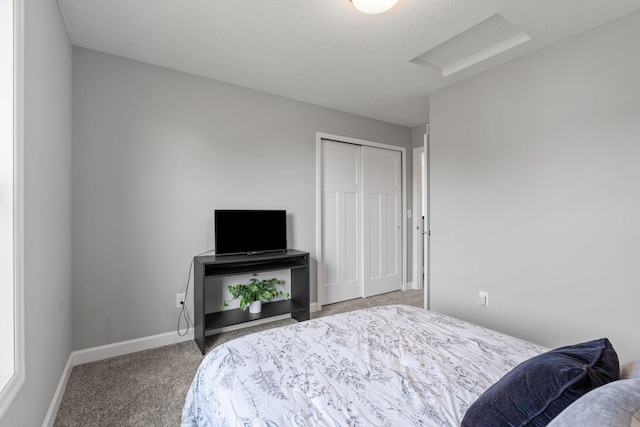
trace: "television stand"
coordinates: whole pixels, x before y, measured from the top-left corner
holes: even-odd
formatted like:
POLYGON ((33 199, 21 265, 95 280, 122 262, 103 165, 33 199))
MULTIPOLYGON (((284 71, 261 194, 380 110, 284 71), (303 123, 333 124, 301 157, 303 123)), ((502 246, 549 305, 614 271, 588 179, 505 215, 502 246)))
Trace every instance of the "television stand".
POLYGON ((309 253, 291 249, 283 252, 273 252, 248 255, 212 256, 198 256, 194 258, 194 326, 195 340, 201 352, 205 355, 205 336, 214 335, 216 330, 226 326, 236 325, 246 322, 290 313, 291 317, 299 321, 310 320, 310 310, 309 253), (254 314, 238 309, 234 309, 223 311, 207 312, 205 306, 207 292, 211 292, 211 287, 219 286, 219 282, 212 279, 242 274, 263 272, 286 269, 291 270, 290 296, 289 300, 271 302, 263 305, 261 313, 254 314))

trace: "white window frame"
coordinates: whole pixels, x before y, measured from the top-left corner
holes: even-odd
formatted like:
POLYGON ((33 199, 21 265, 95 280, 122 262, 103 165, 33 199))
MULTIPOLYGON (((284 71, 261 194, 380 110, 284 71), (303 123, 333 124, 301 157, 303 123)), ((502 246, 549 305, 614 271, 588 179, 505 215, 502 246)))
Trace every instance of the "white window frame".
MULTIPOLYGON (((14 115, 13 138, 13 237, 13 297, 14 333, 13 338, 14 370, 13 374, 4 384, 0 384, 0 420, 3 416, 11 403, 25 381, 25 350, 24 317, 24 256, 23 189, 23 151, 24 123, 23 119, 24 93, 24 0, 13 0, 14 44, 13 60, 14 76, 14 96, 13 105, 14 115)), ((4 352, 6 348, 5 343, 0 343, 4 352)))

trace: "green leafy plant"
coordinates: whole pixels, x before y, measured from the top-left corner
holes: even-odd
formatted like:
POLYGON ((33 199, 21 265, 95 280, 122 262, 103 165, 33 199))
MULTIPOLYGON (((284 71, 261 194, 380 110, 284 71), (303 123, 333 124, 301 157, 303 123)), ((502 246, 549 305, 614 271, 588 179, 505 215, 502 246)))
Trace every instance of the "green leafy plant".
MULTIPOLYGON (((230 300, 240 299, 240 309, 245 310, 253 301, 261 301, 265 302, 274 297, 279 296, 284 296, 287 300, 289 297, 289 293, 285 293, 273 287, 281 283, 277 278, 259 280, 255 277, 250 279, 249 284, 241 284, 228 286, 228 290, 233 298, 230 300)), ((228 306, 228 301, 224 301, 221 310, 228 306)), ((252 276, 258 276, 255 272, 252 276)))

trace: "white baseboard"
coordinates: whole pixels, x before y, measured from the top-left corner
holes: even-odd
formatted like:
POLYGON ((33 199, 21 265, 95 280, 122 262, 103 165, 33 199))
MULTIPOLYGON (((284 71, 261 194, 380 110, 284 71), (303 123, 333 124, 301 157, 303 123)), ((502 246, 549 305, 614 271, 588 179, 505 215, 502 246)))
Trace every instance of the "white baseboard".
POLYGON ((318 307, 318 303, 316 302, 312 303, 310 303, 310 311, 311 313, 319 311, 318 307))
MULTIPOLYGON (((193 327, 184 336, 180 336, 175 332, 171 332, 105 345, 77 351, 72 352, 73 360, 73 366, 79 365, 118 356, 145 350, 178 343, 194 339, 193 327)), ((180 332, 184 334, 185 330, 180 332)))
POLYGON ((68 381, 70 377, 73 366, 73 351, 69 356, 55 392, 42 425, 44 427, 53 427, 68 381))
POLYGON ((419 286, 418 282, 408 282, 405 288, 405 290, 422 290, 423 288, 419 286))

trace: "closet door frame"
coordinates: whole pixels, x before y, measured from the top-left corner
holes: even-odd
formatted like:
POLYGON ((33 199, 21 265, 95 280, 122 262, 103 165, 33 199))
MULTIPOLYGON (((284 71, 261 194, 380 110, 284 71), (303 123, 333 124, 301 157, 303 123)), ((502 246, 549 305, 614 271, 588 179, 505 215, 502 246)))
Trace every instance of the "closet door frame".
POLYGON ((407 171, 406 148, 398 146, 371 141, 337 135, 320 132, 316 132, 316 257, 317 261, 316 276, 316 288, 317 310, 320 311, 324 302, 321 297, 321 287, 324 282, 324 272, 322 256, 322 162, 322 140, 331 140, 337 142, 347 143, 396 151, 400 152, 402 172, 401 176, 402 184, 402 240, 401 244, 402 252, 402 291, 407 289, 407 181, 407 171))

